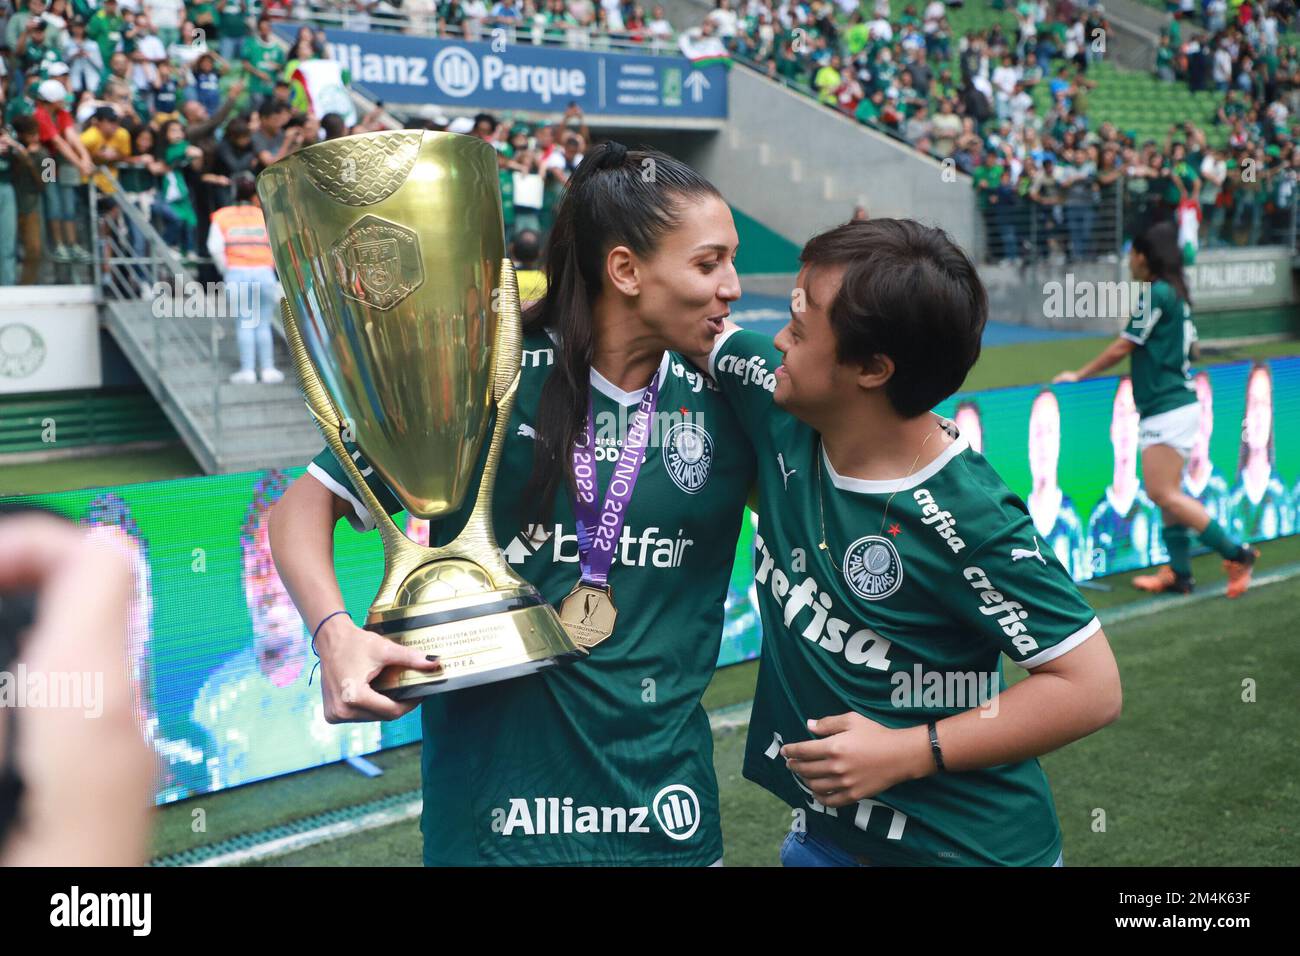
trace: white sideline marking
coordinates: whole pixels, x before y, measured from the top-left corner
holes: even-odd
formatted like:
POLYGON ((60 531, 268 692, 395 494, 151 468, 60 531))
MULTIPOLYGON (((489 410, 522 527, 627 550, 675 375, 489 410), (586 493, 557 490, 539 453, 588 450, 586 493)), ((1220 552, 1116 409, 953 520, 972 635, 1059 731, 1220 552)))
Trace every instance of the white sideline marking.
MULTIPOLYGON (((1208 590, 1197 590, 1189 595, 1150 598, 1118 609, 1099 611, 1098 615, 1104 628, 1111 624, 1121 623, 1162 611, 1179 609, 1209 599, 1223 596, 1226 592, 1226 581, 1208 590)), ((1300 562, 1281 566, 1267 573, 1254 575, 1247 595, 1256 588, 1287 581, 1300 575, 1300 562)), ((1245 595, 1236 601, 1248 600, 1245 595)))
POLYGON ((423 800, 415 800, 403 805, 373 812, 355 820, 341 821, 214 857, 194 865, 203 867, 232 866, 284 855, 320 843, 348 836, 368 830, 391 825, 420 816, 423 800))
MULTIPOLYGON (((351 821, 342 821, 208 859, 196 866, 232 866, 281 856, 310 846, 418 817, 422 807, 422 800, 415 800, 401 806, 371 813, 351 821)), ((1150 599, 1111 611, 1105 610, 1098 612, 1103 628, 1163 611, 1184 607, 1210 598, 1221 597, 1226 591, 1226 582, 1209 589, 1184 596, 1150 599)), ((748 725, 752 707, 752 700, 710 712, 710 725, 713 732, 737 729, 748 725)), ((1300 575, 1300 563, 1293 563, 1253 578, 1251 589, 1288 581, 1300 575)))

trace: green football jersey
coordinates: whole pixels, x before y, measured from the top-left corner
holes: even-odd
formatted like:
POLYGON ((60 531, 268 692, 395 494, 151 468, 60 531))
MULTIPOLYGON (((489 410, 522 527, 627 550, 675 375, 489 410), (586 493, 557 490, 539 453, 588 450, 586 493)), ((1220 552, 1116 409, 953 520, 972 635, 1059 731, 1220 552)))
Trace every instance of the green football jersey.
MULTIPOLYGON (((516 679, 432 696, 422 703, 425 864, 429 865, 524 864, 710 865, 723 855, 709 720, 700 702, 718 659, 725 601, 741 518, 753 477, 753 454, 716 386, 672 352, 662 360, 656 418, 609 579, 619 611, 616 631, 584 660, 516 679)), ((580 578, 575 520, 569 495, 558 493, 553 516, 526 515, 520 498, 533 466, 535 410, 555 358, 555 345, 544 333, 525 337, 520 383, 493 495, 493 521, 497 541, 510 565, 552 604, 560 603, 580 578)), ((643 392, 624 393, 593 370, 591 391, 599 497, 604 495, 627 428, 643 392)), ((354 502, 353 527, 367 528, 371 521, 328 448, 312 464, 309 471, 336 493, 354 502)), ((446 543, 463 527, 478 487, 474 482, 460 511, 430 528, 431 544, 446 543)), ((391 515, 402 507, 373 471, 367 478, 391 515)))
POLYGON ((1134 400, 1141 418, 1147 418, 1197 401, 1190 370, 1190 349, 1197 335, 1188 304, 1180 299, 1170 283, 1160 280, 1150 286, 1150 309, 1143 295, 1121 335, 1138 346, 1131 355, 1131 372, 1134 400))
POLYGON ((721 338, 710 359, 710 369, 753 443, 758 465, 759 499, 755 570, 764 637, 743 773, 803 813, 808 830, 875 864, 1053 865, 1061 851, 1061 837, 1049 786, 1036 760, 906 782, 843 809, 824 807, 778 755, 782 744, 812 739, 805 721, 854 711, 890 728, 906 728, 987 704, 1004 688, 1001 654, 1028 668, 1055 659, 1099 631, 1099 623, 1064 569, 1034 530, 1025 506, 949 423, 943 425, 951 442, 930 465, 900 481, 867 481, 836 475, 813 429, 773 405, 774 371, 781 361, 768 337, 739 330, 721 338), (819 549, 823 512, 827 550, 819 549))
POLYGON ((1252 498, 1244 481, 1240 475, 1229 496, 1227 507, 1231 533, 1240 540, 1252 542, 1271 539, 1291 534, 1293 529, 1293 514, 1286 490, 1279 476, 1275 473, 1270 476, 1258 500, 1252 498))
POLYGON ((1162 521, 1160 510, 1140 487, 1126 509, 1115 497, 1113 489, 1108 486, 1103 496, 1091 513, 1088 525, 1088 564, 1091 575, 1098 576, 1160 564, 1169 559, 1162 537, 1162 521))

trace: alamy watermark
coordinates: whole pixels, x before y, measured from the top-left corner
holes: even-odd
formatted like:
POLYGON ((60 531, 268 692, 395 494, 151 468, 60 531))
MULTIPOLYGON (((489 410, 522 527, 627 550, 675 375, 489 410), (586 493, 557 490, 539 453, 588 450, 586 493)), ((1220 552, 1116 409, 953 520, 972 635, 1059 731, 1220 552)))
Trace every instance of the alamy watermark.
POLYGON ((87 718, 97 718, 103 715, 103 674, 99 672, 50 672, 28 669, 23 662, 18 662, 13 671, 0 671, 0 709, 14 707, 27 709, 32 708, 82 710, 87 718))
POLYGON ((1131 317, 1138 316, 1143 326, 1151 320, 1151 283, 1135 281, 1096 281, 1076 278, 1075 273, 1066 273, 1063 281, 1052 280, 1043 284, 1042 293, 1044 297, 1043 313, 1046 318, 1088 318, 1111 319, 1126 323, 1131 317))
POLYGON ((149 290, 151 298, 151 312, 157 318, 232 318, 241 320, 252 326, 261 314, 262 283, 248 281, 226 281, 202 282, 186 278, 183 274, 177 273, 170 280, 154 282, 149 290))
POLYGON ((911 670, 899 670, 890 675, 890 682, 893 686, 890 697, 891 705, 896 708, 926 709, 939 708, 958 710, 980 709, 982 718, 997 716, 1001 677, 1000 671, 940 671, 926 670, 919 664, 914 664, 911 670))

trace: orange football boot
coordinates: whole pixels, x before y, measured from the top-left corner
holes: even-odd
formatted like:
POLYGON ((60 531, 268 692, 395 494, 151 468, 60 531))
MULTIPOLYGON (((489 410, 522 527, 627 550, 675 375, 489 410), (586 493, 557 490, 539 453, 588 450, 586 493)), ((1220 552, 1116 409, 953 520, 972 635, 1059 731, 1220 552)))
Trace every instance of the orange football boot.
POLYGON ((1245 560, 1224 560, 1223 565, 1228 578, 1226 596, 1231 599, 1241 596, 1249 587, 1252 577, 1254 568, 1260 554, 1260 550, 1250 545, 1242 545, 1242 555, 1245 560))
POLYGON ((1133 586, 1140 590, 1152 593, 1160 593, 1169 592, 1187 594, 1193 590, 1194 584, 1190 577, 1180 578, 1168 565, 1158 568, 1154 573, 1136 576, 1132 580, 1133 586))

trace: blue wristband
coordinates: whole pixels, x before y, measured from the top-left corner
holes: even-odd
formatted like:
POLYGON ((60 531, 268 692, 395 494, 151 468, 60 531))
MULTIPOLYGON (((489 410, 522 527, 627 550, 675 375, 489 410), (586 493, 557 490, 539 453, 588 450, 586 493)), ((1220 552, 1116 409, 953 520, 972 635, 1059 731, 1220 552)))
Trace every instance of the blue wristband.
POLYGON ((321 628, 331 619, 339 615, 349 613, 345 610, 338 610, 325 616, 318 625, 312 636, 312 647, 313 651, 319 658, 319 654, 316 651, 315 644, 321 628))

